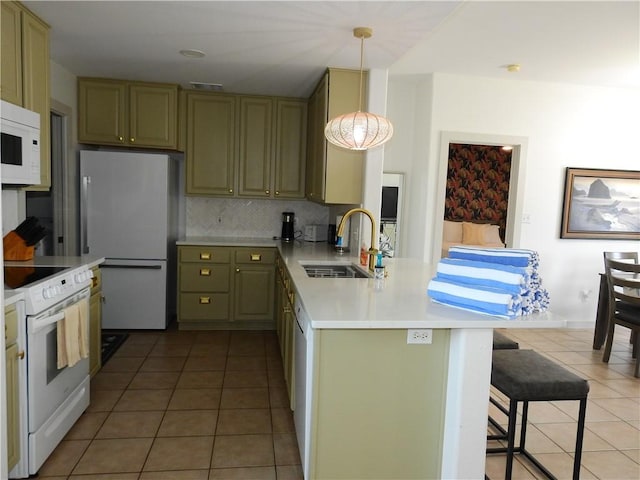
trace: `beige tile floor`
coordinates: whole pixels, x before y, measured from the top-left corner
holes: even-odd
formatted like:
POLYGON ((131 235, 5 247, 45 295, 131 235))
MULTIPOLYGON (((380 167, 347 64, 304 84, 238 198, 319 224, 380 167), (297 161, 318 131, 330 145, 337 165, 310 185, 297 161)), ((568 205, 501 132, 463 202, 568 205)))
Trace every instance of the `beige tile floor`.
MULTIPOLYGON (((91 405, 40 470, 38 478, 49 480, 133 480, 302 479, 299 456, 276 337, 272 332, 169 332, 133 333, 92 381, 91 405)), ((592 350, 592 330, 536 330, 504 331, 524 348, 535 349, 590 381, 581 478, 607 480, 640 479, 640 381, 632 376, 631 349, 624 329, 615 337, 614 350, 609 366, 601 362, 601 352, 592 350)), ((527 446, 558 478, 570 478, 578 402, 539 402, 531 404, 527 446)), ((544 478, 527 461, 516 458, 513 480, 544 478)), ((492 479, 504 478, 504 455, 488 455, 487 474, 492 479)))

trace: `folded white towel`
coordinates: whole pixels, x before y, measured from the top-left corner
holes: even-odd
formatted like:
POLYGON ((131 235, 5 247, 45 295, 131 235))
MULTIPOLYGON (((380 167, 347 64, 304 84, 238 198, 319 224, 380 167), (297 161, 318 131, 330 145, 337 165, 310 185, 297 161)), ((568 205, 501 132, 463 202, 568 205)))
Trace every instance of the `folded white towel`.
POLYGON ((88 336, 87 299, 81 301, 64 309, 64 318, 57 322, 57 346, 58 350, 57 365, 58 369, 68 366, 71 367, 83 358, 87 358, 89 353, 88 336))

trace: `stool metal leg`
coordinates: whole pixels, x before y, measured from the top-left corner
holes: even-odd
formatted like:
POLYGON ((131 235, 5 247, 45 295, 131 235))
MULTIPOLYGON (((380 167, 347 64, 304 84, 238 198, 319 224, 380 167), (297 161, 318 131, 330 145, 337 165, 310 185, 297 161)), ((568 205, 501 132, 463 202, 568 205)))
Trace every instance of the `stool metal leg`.
POLYGON ((505 477, 505 480, 511 480, 512 476, 513 460, 514 454, 515 432, 518 402, 510 399, 508 427, 507 429, 508 437, 505 477))
POLYGON ((583 440, 584 432, 584 428, 586 413, 587 399, 585 398, 580 400, 579 415, 577 430, 575 453, 574 457, 573 480, 579 480, 580 474, 580 469, 582 449, 583 440))
POLYGON ((523 401, 523 407, 521 423, 520 442, 518 447, 520 451, 525 451, 526 432, 528 420, 528 411, 529 401, 523 401))

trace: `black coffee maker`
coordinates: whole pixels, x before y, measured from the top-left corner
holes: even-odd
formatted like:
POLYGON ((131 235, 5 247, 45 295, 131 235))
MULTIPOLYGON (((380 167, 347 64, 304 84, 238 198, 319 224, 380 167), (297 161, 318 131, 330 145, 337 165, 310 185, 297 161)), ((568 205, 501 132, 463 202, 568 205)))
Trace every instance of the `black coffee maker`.
POLYGON ((295 216, 294 212, 282 212, 282 221, 281 240, 287 242, 294 241, 294 216, 295 216))

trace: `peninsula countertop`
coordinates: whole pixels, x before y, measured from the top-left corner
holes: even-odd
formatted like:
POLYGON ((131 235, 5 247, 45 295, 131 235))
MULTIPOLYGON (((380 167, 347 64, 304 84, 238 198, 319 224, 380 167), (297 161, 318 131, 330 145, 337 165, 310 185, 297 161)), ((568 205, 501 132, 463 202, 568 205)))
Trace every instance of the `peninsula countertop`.
POLYGON ((555 328, 564 326, 566 322, 549 311, 510 320, 476 313, 435 303, 427 296, 427 286, 435 271, 435 267, 415 259, 401 258, 384 258, 386 277, 381 280, 370 278, 309 278, 303 268, 303 264, 335 263, 357 263, 359 259, 351 254, 340 254, 328 243, 286 242, 272 239, 225 237, 188 237, 178 241, 177 245, 277 247, 294 284, 299 298, 310 319, 312 327, 318 329, 390 329, 429 328, 555 328))

